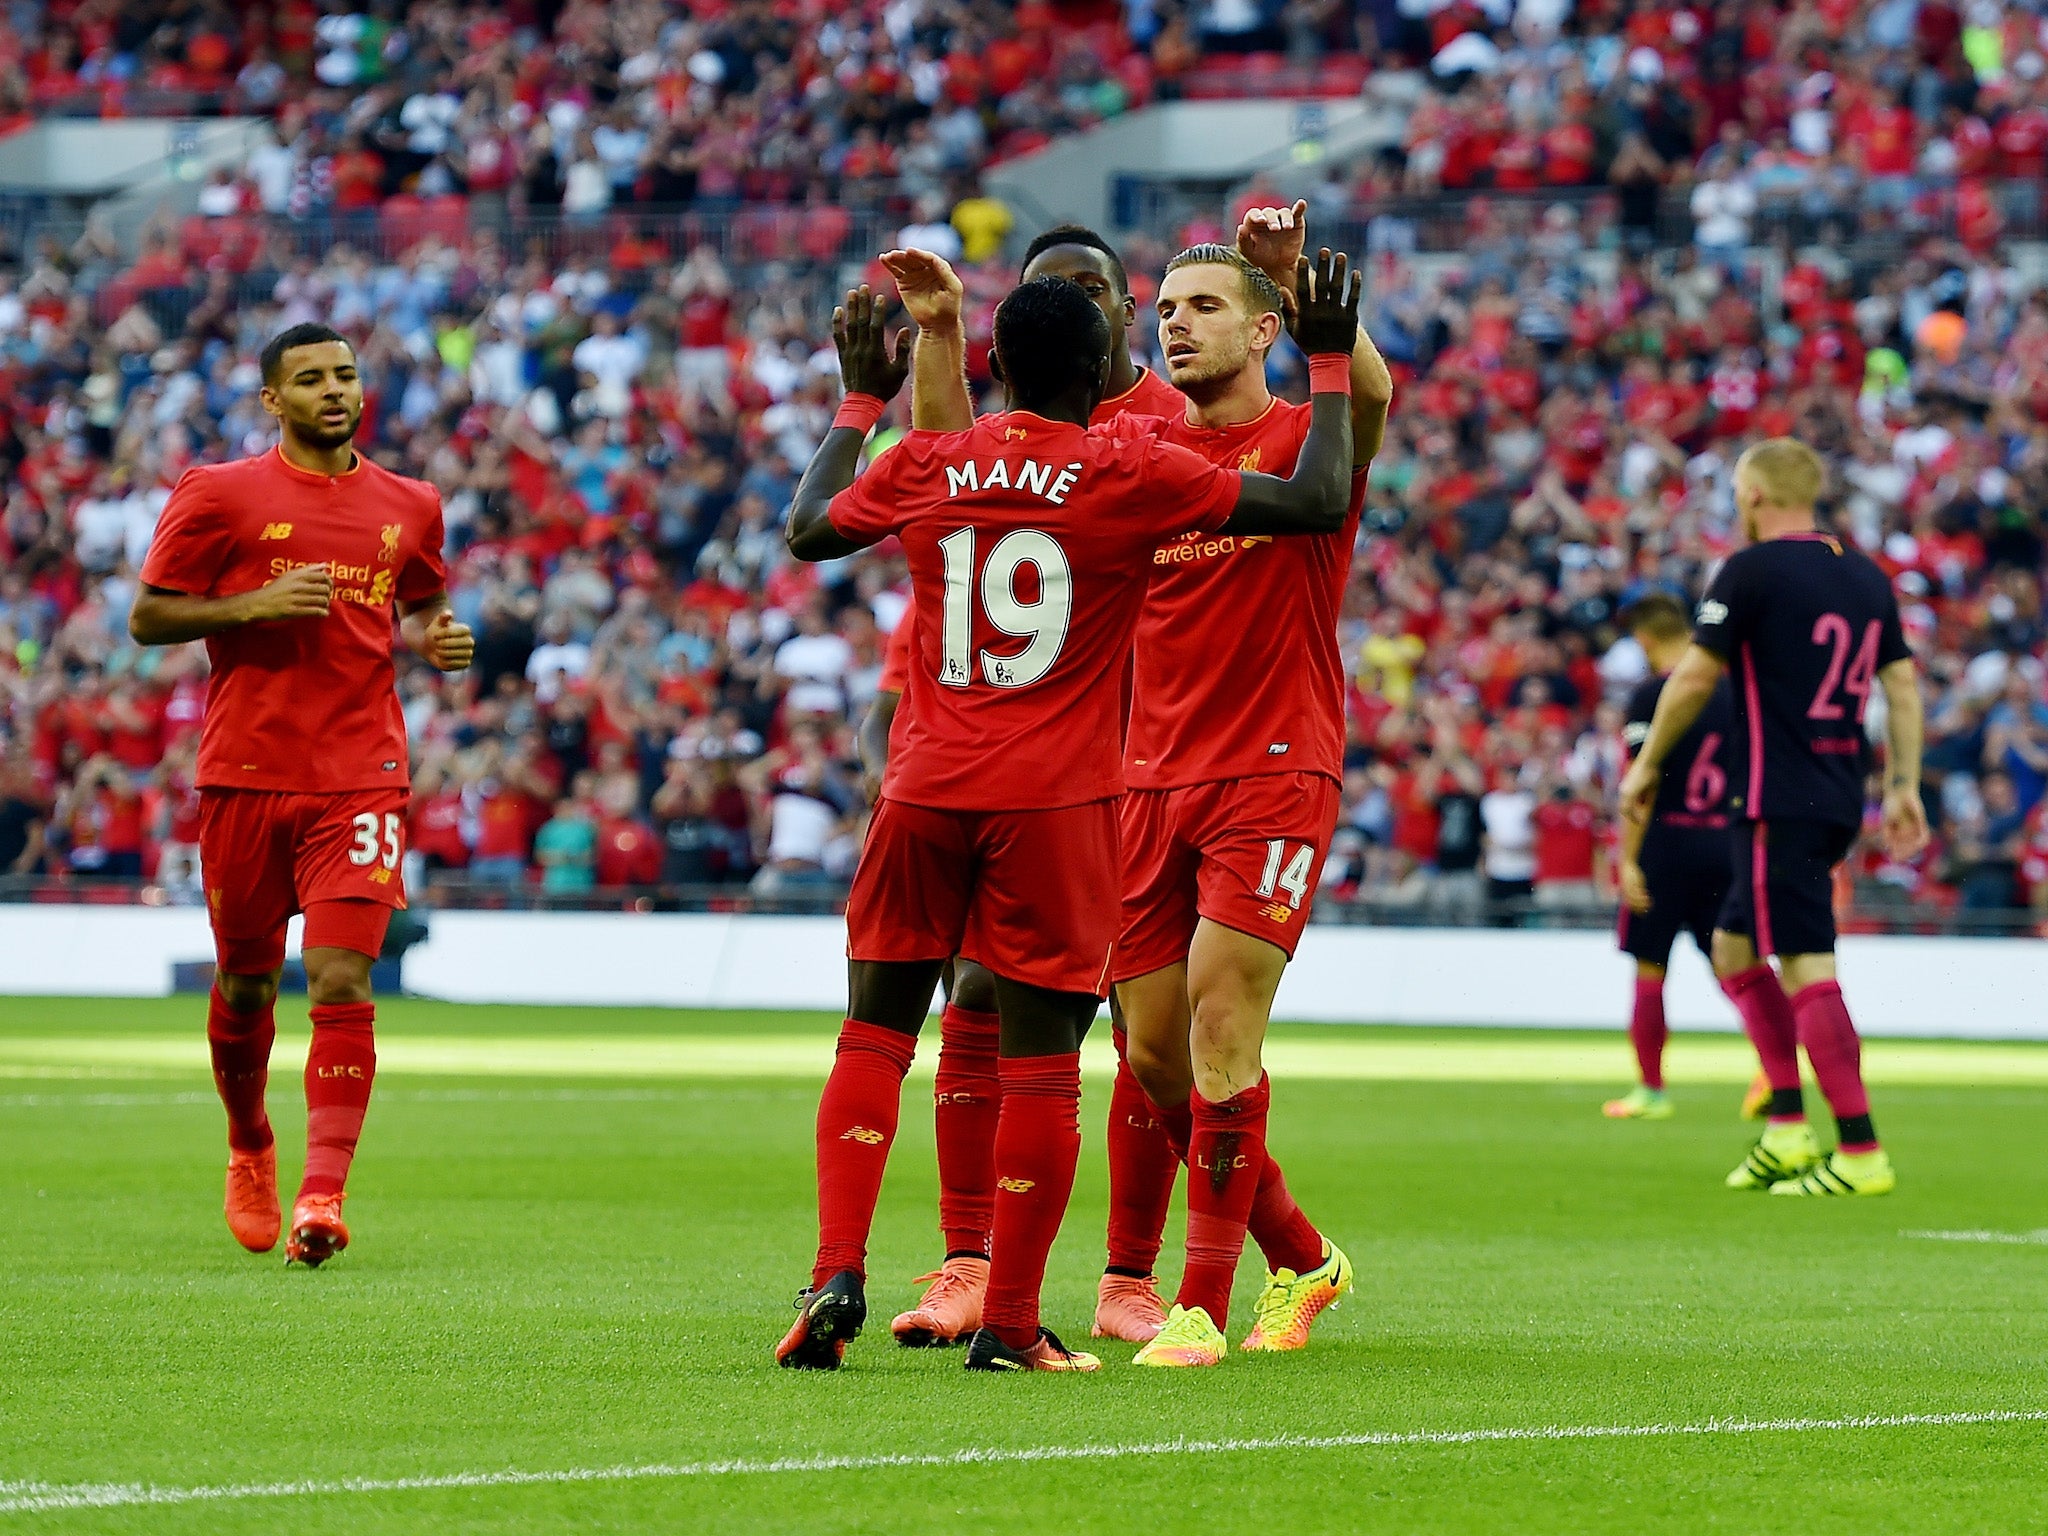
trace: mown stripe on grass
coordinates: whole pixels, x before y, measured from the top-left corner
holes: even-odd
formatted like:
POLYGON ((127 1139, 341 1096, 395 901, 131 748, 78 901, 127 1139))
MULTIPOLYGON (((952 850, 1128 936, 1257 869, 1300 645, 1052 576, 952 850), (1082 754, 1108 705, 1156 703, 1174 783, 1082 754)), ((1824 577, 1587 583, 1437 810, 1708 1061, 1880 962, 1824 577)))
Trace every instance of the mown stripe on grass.
MULTIPOLYGON (((402 1076, 708 1079, 757 1078, 821 1079, 831 1063, 832 1036, 815 1034, 504 1036, 415 1036, 393 1033, 378 1040, 380 1073, 402 1076)), ((1623 1040, 1491 1038, 1478 1031, 1459 1039, 1317 1039, 1287 1035, 1267 1043, 1265 1064, 1279 1078, 1365 1081, 1608 1084, 1625 1078, 1630 1069, 1623 1040)), ((204 1034, 194 1032, 0 1038, 0 1077, 41 1078, 207 1071, 204 1034)), ((2048 1086, 2048 1047, 2020 1044, 1875 1040, 1864 1042, 1865 1074, 1874 1084, 2048 1086)), ((1666 1069, 1675 1083, 1747 1084, 1756 1069, 1753 1054, 1742 1037, 1690 1036, 1671 1042, 1666 1069)), ((294 1072, 304 1064, 305 1036, 286 1036, 279 1041, 272 1070, 294 1072)), ((1091 1074, 1114 1070, 1108 1031, 1098 1031, 1083 1054, 1091 1074)), ((937 1055, 935 1038, 921 1053, 917 1070, 929 1075, 937 1055)))
POLYGON ((1906 1230, 1899 1233, 1903 1238, 1950 1242, 2017 1245, 2048 1245, 2048 1227, 2024 1233, 2014 1233, 1977 1229, 1955 1230, 1906 1230))
MULTIPOLYGON (((808 1089, 667 1088, 663 1089, 405 1089, 385 1087, 378 1091, 378 1102, 425 1103, 594 1103, 728 1101, 735 1097, 810 1101, 814 1094, 808 1089)), ((214 1091, 179 1092, 39 1093, 0 1095, 0 1108, 112 1108, 214 1105, 220 1101, 214 1091)))
POLYGON ((1714 1419, 1692 1424, 1536 1427, 1193 1440, 1003 1448, 966 1448, 950 1452, 728 1460, 531 1471, 509 1470, 397 1477, 184 1486, 124 1483, 58 1484, 0 1481, 0 1513, 28 1513, 89 1508, 443 1490, 464 1490, 629 1481, 985 1466, 1168 1456, 1707 1436, 1831 1432, 1887 1429, 2048 1423, 2048 1410, 1992 1410, 1943 1413, 1762 1420, 1714 1419))

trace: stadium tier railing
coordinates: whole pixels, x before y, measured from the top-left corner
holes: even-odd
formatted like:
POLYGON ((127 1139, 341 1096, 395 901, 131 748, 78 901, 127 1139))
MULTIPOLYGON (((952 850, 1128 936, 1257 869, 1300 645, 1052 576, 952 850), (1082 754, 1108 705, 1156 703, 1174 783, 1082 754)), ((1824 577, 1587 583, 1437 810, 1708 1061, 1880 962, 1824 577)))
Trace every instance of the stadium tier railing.
MULTIPOLYGON (((621 913, 698 913, 776 916, 834 916, 844 912, 848 888, 838 881, 788 880, 771 887, 741 883, 595 887, 577 892, 437 877, 414 896, 421 910, 621 913)), ((1458 902, 1390 890, 1341 898, 1326 894, 1316 897, 1311 921, 1318 924, 1403 928, 1480 928, 1575 931, 1612 929, 1618 910, 1610 900, 1558 906, 1526 898, 1500 902, 1458 902)), ((1887 900, 1880 894, 1836 914, 1843 933, 1978 937, 2048 937, 2048 912, 2025 909, 1967 909, 1934 903, 1887 900)), ((0 877, 0 904, 115 906, 197 906, 198 894, 145 881, 83 878, 0 877)))

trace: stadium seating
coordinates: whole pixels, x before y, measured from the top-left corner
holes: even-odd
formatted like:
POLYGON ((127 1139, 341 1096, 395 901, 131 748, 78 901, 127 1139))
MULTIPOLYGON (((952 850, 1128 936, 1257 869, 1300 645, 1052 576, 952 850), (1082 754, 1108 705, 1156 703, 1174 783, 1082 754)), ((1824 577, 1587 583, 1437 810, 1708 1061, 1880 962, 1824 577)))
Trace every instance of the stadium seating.
MULTIPOLYGON (((198 679, 189 658, 137 655, 121 623, 148 530, 182 467, 266 442, 249 358, 280 324, 330 315, 359 340, 372 391, 365 440, 383 461, 436 482, 447 501, 457 610, 486 637, 478 675, 452 684, 408 675, 428 863, 498 900, 657 884, 829 895, 850 866, 864 811, 850 743, 901 604, 902 568, 885 550, 820 577, 781 560, 777 521, 836 391, 823 321, 841 274, 913 225, 945 224, 991 159, 1148 99, 1376 92, 1417 102, 1399 152, 1329 170, 1311 218, 1375 262, 1369 322, 1400 378, 1344 624, 1358 668, 1345 825, 1325 895, 1387 917, 1439 912, 1438 797, 1565 789, 1604 807, 1619 764, 1602 707, 1641 664, 1613 626, 1617 605, 1653 582, 1691 588, 1730 540, 1726 468, 1747 434, 1796 429, 1830 451, 1843 525, 1896 573, 1929 672, 1938 847, 1912 869, 1862 863, 1856 898, 1870 912, 2001 911, 2048 899, 2048 699, 2044 699, 2040 514, 2048 502, 2048 321, 1999 243, 2036 230, 2047 117, 2036 104, 2040 56, 2017 37, 2008 69, 1964 79, 1953 38, 1827 76, 1885 17, 1819 22, 1792 59, 1753 13, 1699 35, 1699 13, 1584 14, 1569 37, 1528 3, 1507 22, 1462 4, 1379 31, 1340 5, 1277 51, 1234 52, 1178 22, 1136 35, 1118 6, 970 6, 950 29, 897 37, 871 5, 819 36, 741 5, 713 25, 668 12, 659 45, 617 60, 623 113, 599 112, 573 90, 563 43, 590 33, 622 48, 624 9, 571 5, 544 38, 487 6, 465 13, 456 37, 370 59, 254 26, 222 62, 200 17, 182 38, 208 68, 179 74, 167 31, 127 63, 56 18, 0 46, 0 108, 174 88, 277 114, 278 149, 207 191, 206 209, 118 253, 98 234, 0 252, 0 716, 9 798, 48 835, 12 872, 83 882, 138 865, 176 888, 198 679), (529 861, 531 832, 567 796, 610 831, 658 834, 663 856, 544 879, 529 861), (352 123, 351 93, 374 84, 387 115, 352 123), (790 114, 827 100, 803 134, 790 114)), ((1128 248, 1141 297, 1174 239, 1213 233, 1221 211, 1137 233, 1128 248)), ((1012 270, 999 258, 967 272, 978 340, 1012 270)))

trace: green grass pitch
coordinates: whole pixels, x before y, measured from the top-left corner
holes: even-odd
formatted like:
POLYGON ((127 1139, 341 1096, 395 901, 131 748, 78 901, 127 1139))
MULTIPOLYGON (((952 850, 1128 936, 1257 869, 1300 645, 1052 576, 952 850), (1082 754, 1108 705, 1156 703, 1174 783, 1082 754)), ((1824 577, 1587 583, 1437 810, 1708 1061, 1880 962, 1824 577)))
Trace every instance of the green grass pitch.
MULTIPOLYGON (((1674 1043, 1677 1119, 1652 1126, 1603 1122, 1597 1104, 1626 1083, 1626 1044, 1612 1037, 1288 1028, 1276 1030, 1274 1145, 1303 1204, 1356 1260, 1360 1288, 1298 1357, 1235 1357, 1209 1373, 1141 1373, 1115 1345, 1097 1377, 968 1378, 957 1353, 896 1350, 885 1325, 938 1255, 927 1079, 913 1079, 872 1253, 871 1326, 837 1376, 783 1373, 769 1359, 812 1244, 810 1121, 833 1022, 814 1016, 383 1005, 381 1078, 352 1184, 353 1248, 318 1273, 241 1253, 219 1218, 222 1130, 204 1067, 201 1003, 0 999, 0 1532, 561 1532, 1703 1531, 1982 1532, 2048 1528, 2048 1048, 1873 1045, 1875 1111, 1901 1171, 1900 1192, 1882 1201, 1792 1202, 1722 1190, 1751 1133, 1733 1117, 1747 1062, 1740 1040, 1693 1037, 1674 1043)), ((1046 1319, 1072 1341, 1088 1332, 1104 1220, 1101 1048, 1095 1049, 1078 1192, 1048 1276, 1046 1319)), ((303 1005, 287 1001, 272 1099, 289 1190, 302 1136, 303 1005)), ((1239 1274, 1232 1337, 1241 1335, 1258 1272, 1252 1254, 1239 1274)), ((1177 1273, 1178 1202, 1164 1267, 1177 1273)))

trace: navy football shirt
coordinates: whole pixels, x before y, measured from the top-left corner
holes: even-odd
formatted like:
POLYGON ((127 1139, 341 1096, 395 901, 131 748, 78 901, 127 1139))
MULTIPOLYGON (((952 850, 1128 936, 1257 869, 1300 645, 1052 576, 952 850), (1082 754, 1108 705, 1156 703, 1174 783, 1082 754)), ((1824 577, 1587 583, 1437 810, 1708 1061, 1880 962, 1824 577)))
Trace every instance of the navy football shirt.
POLYGON ((1814 533, 1769 540, 1739 551, 1725 563, 1698 610, 1694 640, 1732 668, 1736 725, 1735 811, 1751 820, 1810 819, 1854 827, 1862 823, 1870 750, 1862 723, 1878 671, 1909 656, 1891 583, 1874 562, 1830 536, 1814 533))

